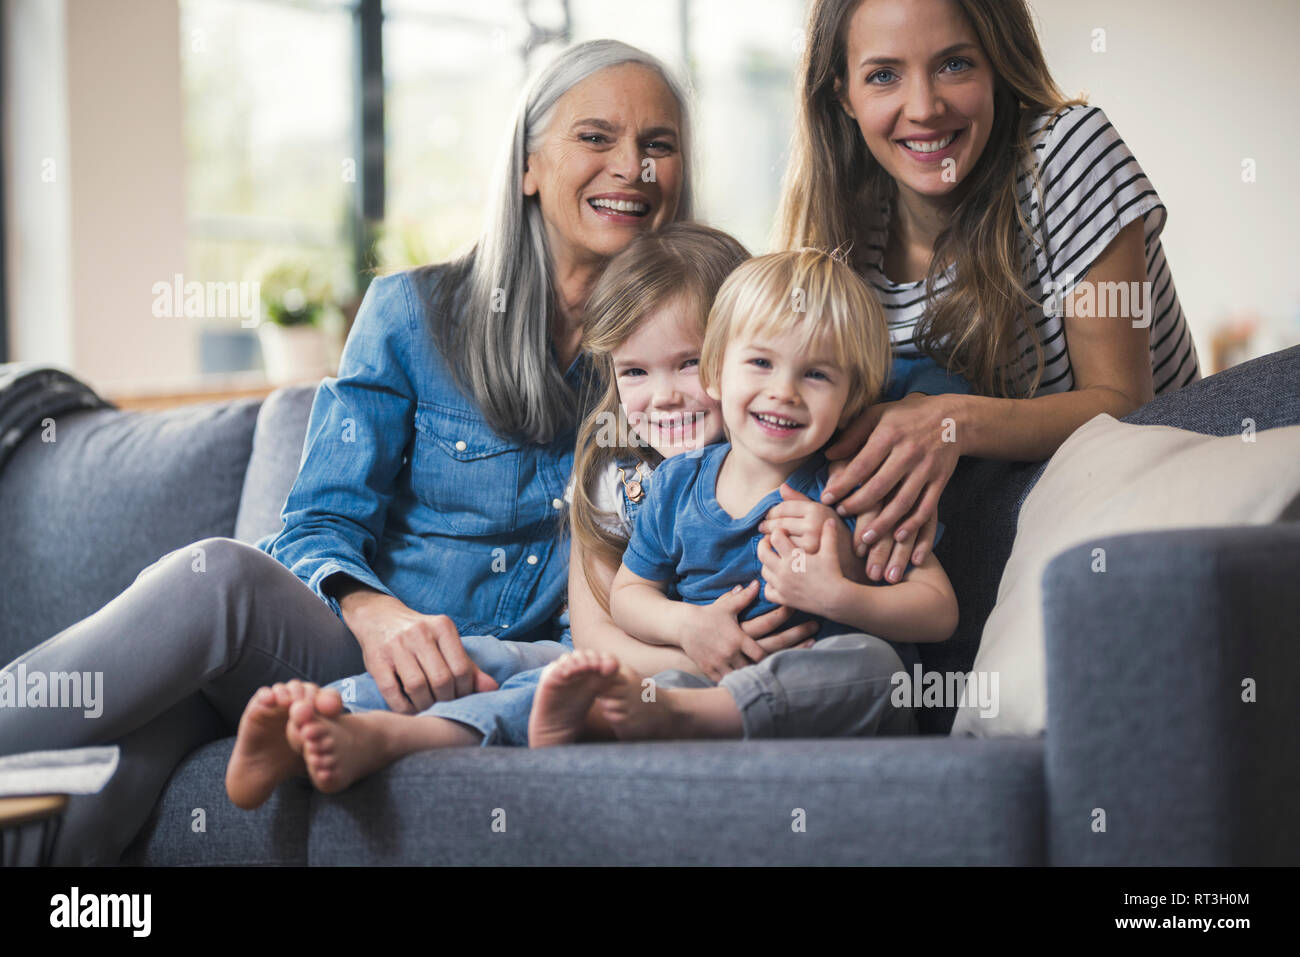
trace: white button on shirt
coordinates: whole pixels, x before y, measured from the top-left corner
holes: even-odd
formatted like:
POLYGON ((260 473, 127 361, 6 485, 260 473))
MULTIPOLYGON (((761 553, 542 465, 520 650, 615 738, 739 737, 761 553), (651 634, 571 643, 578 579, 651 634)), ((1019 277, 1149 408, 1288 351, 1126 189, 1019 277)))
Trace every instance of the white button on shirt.
POLYGON ((460 440, 455 443, 455 446, 458 451, 463 451, 467 448, 466 441, 460 440))
POLYGON ((533 554, 528 555, 526 560, 528 564, 533 565, 537 564, 539 560, 537 555, 533 554))

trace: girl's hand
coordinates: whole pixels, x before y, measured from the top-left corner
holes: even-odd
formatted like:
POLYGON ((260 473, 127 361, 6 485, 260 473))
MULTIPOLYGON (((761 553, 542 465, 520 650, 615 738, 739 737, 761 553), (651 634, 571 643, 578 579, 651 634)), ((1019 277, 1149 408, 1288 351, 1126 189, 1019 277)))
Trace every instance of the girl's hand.
POLYGON ((826 452, 827 458, 852 458, 844 464, 834 463, 821 501, 827 505, 837 502, 840 513, 856 515, 855 550, 861 555, 870 547, 867 575, 877 581, 884 568, 886 581, 898 582, 908 561, 918 566, 933 546, 940 495, 951 477, 961 453, 948 396, 931 396, 915 393, 895 402, 878 403, 868 408, 826 452))
POLYGON ((814 552, 799 548, 785 532, 778 528, 770 535, 765 535, 758 545, 758 556, 762 565, 761 575, 765 582, 764 595, 770 601, 816 614, 823 614, 831 606, 844 577, 840 571, 836 535, 848 540, 848 530, 839 518, 831 516, 821 524, 818 549, 814 552))
POLYGON ((852 536, 830 507, 812 500, 783 482, 779 489, 783 502, 769 509, 764 519, 758 526, 758 531, 770 535, 780 528, 796 546, 811 554, 820 548, 823 525, 827 519, 836 519, 843 534, 836 534, 836 554, 839 560, 839 570, 844 577, 861 582, 865 581, 864 566, 855 552, 852 536))
POLYGON ((758 595, 759 583, 755 580, 742 588, 738 586, 706 607, 682 603, 688 627, 681 634, 681 648, 711 680, 718 681, 730 671, 753 664, 772 653, 794 647, 811 647, 820 624, 814 621, 777 631, 791 616, 791 609, 780 607, 742 622, 738 618, 758 595))
POLYGON ((678 645, 700 667, 704 674, 716 683, 729 672, 762 659, 767 653, 738 622, 739 616, 758 595, 758 582, 754 581, 743 587, 737 586, 708 605, 695 605, 684 602, 679 603, 683 624, 678 634, 678 645))
POLYGON ((778 631, 774 631, 792 615, 792 609, 786 606, 779 606, 771 611, 739 623, 742 630, 756 639, 756 643, 768 654, 794 647, 807 648, 812 646, 815 641, 813 637, 820 626, 817 621, 807 621, 788 629, 778 631))

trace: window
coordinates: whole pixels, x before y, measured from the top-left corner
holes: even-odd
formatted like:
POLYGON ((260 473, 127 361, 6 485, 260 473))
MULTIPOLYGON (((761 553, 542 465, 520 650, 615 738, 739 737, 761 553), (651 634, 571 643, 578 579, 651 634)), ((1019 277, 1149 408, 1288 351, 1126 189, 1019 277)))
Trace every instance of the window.
MULTIPOLYGON (((180 9, 187 210, 187 278, 205 282, 254 281, 279 263, 305 263, 341 298, 354 293, 350 229, 354 184, 348 181, 348 164, 355 156, 353 128, 353 10, 349 2, 290 3, 261 0, 182 0, 180 9)), ((227 321, 209 320, 200 333, 201 371, 214 372, 256 368, 261 362, 255 331, 227 321)))
MULTIPOLYGON (((363 0, 180 0, 187 163, 188 269, 199 281, 253 279, 278 262, 306 263, 339 305, 354 304, 369 278, 361 265, 372 241, 378 269, 388 271, 446 259, 472 243, 479 229, 507 123, 529 73, 572 42, 608 36, 645 48, 682 74, 694 91, 697 216, 737 235, 754 252, 764 251, 775 211, 793 109, 793 69, 799 53, 803 4, 797 0, 754 0, 742 5, 688 0, 651 4, 574 0, 384 0, 379 44, 383 73, 383 218, 364 230, 356 227, 360 170, 358 120, 368 101, 358 93, 363 0)), ((204 369, 256 368, 260 361, 256 333, 224 323, 204 330, 204 369)))

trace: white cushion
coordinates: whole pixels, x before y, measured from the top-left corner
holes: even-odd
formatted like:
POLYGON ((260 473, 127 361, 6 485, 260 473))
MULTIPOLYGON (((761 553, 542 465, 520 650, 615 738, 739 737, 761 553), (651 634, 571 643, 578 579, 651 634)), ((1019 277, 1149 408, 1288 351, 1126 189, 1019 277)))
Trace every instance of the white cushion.
MULTIPOLYGON (((1300 425, 1217 438, 1170 427, 1122 423, 1102 413, 1076 430, 1058 449, 1020 510, 1016 538, 999 586, 997 602, 984 627, 981 644, 967 679, 967 705, 958 710, 951 734, 985 737, 1041 734, 1046 728, 1046 697, 1042 580, 1048 561, 1074 545, 1110 536, 1152 530, 1274 523, 1300 494, 1300 425), (979 692, 996 687, 996 708, 981 707, 979 692)), ((1104 573, 1096 556, 1088 562, 1094 573, 1123 574, 1112 567, 1104 573)))

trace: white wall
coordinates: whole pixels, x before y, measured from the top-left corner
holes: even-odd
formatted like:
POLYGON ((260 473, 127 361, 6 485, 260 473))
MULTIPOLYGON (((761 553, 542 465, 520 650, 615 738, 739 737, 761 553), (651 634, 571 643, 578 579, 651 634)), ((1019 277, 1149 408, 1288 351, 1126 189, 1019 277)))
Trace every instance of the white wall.
POLYGON ((6 166, 10 251, 8 262, 12 358, 64 365, 101 390, 174 380, 196 371, 196 333, 191 320, 154 318, 152 285, 184 271, 185 247, 178 6, 175 0, 8 0, 5 56, 9 97, 6 166))
POLYGON ((72 368, 74 355, 71 294, 70 191, 67 184, 68 135, 65 54, 66 28, 63 3, 6 2, 5 9, 4 87, 5 152, 6 260, 10 359, 28 359, 72 368))
POLYGON ((1300 36, 1300 2, 1285 0, 1032 0, 1048 65, 1067 96, 1086 88, 1091 103, 1103 109, 1145 170, 1170 213, 1163 238, 1174 279, 1204 365, 1208 362, 1210 329, 1232 311, 1257 311, 1269 323, 1271 334, 1256 342, 1256 353, 1300 341, 1300 190, 1297 183, 1300 130, 1297 126, 1295 37, 1300 36), (1257 182, 1242 182, 1242 160, 1255 159, 1257 182), (1092 52, 1094 28, 1105 30, 1105 52, 1092 52))

